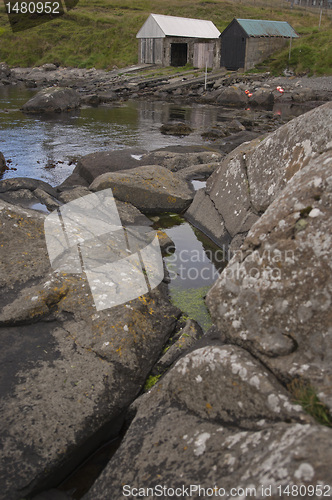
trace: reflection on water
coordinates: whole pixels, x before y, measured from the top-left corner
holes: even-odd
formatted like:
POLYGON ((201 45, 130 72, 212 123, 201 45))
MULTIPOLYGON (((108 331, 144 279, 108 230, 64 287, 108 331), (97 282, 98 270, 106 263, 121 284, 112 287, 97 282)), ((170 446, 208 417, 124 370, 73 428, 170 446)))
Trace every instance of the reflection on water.
POLYGON ((73 170, 75 160, 79 157, 92 152, 136 147, 151 150, 173 145, 186 145, 205 144, 200 135, 205 127, 215 125, 217 118, 216 109, 212 106, 193 105, 183 107, 162 102, 141 102, 129 101, 111 106, 87 107, 67 113, 47 115, 24 115, 19 108, 36 93, 23 87, 8 87, 0 89, 0 149, 7 159, 13 160, 10 165, 13 169, 6 172, 2 178, 23 176, 45 180, 54 185, 61 183, 73 170), (195 131, 190 136, 184 137, 163 136, 159 130, 161 124, 176 118, 185 119, 195 131))
MULTIPOLYGON (((219 106, 194 104, 184 105, 152 101, 129 101, 111 106, 87 107, 67 113, 47 115, 24 115, 20 110, 23 104, 35 94, 36 90, 27 89, 22 85, 16 86, 4 86, 0 88, 0 149, 7 160, 11 159, 10 170, 5 173, 3 178, 22 176, 45 180, 53 185, 58 185, 72 172, 76 158, 95 151, 116 150, 131 147, 138 147, 149 151, 168 146, 183 145, 206 145, 206 141, 201 139, 201 133, 218 124, 219 106), (187 137, 164 136, 160 133, 159 126, 171 120, 185 120, 188 125, 195 130, 187 137)), ((309 109, 302 106, 277 105, 274 112, 285 115, 298 115, 309 109)))
POLYGON ((169 254, 164 258, 169 274, 171 281, 169 288, 173 303, 192 318, 199 322, 205 331, 211 326, 211 320, 203 298, 206 294, 211 286, 217 279, 220 273, 227 263, 226 256, 222 249, 209 240, 203 233, 197 229, 192 227, 189 223, 177 216, 161 216, 159 221, 156 224, 165 230, 174 243, 173 253, 169 254))

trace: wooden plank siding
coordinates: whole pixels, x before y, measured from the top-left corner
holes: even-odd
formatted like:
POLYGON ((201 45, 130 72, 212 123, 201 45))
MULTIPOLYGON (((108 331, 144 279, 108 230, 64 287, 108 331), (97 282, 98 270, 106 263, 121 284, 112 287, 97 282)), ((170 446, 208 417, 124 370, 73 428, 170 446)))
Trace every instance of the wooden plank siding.
POLYGON ((205 68, 206 62, 208 67, 211 68, 213 67, 214 49, 214 43, 194 43, 194 49, 193 66, 196 68, 205 68))

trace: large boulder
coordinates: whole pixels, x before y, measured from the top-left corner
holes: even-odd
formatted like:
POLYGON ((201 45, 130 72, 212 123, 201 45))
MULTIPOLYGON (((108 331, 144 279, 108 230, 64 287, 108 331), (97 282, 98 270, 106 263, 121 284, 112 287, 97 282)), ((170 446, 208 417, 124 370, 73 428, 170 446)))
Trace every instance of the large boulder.
POLYGON ((172 370, 138 401, 136 407, 137 413, 119 449, 89 492, 84 496, 84 500, 104 500, 135 496, 154 498, 216 497, 253 498, 287 498, 287 486, 296 489, 302 484, 327 485, 326 491, 330 491, 332 485, 330 471, 332 430, 316 424, 299 406, 294 404, 290 394, 260 362, 239 347, 219 343, 215 341, 188 354, 177 362, 172 370))
POLYGON ((269 90, 265 89, 260 89, 255 91, 249 99, 249 105, 254 106, 268 106, 273 105, 274 101, 274 97, 273 93, 269 90))
POLYGON ((219 104, 233 106, 242 106, 248 103, 248 99, 244 91, 239 88, 235 86, 232 86, 224 88, 217 98, 217 103, 219 104))
POLYGON ((332 222, 332 148, 329 151, 314 158, 300 171, 296 173, 282 192, 269 207, 261 218, 251 229, 241 249, 235 255, 208 294, 206 300, 213 321, 224 334, 228 342, 234 343, 248 350, 285 384, 298 380, 312 388, 322 402, 332 409, 332 316, 331 302, 332 282, 331 260, 332 222))
MULTIPOLYGON (((77 163, 72 175, 78 175, 90 184, 99 176, 108 172, 113 172, 135 168, 141 165, 146 165, 146 163, 142 162, 142 158, 146 152, 146 150, 135 148, 116 151, 110 151, 91 153, 80 158, 77 163)), ((68 184, 65 180, 64 183, 68 184)))
MULTIPOLYGON (((252 225, 285 187, 294 174, 305 166, 311 159, 332 147, 332 103, 327 103, 291 121, 265 137, 255 139, 249 143, 244 143, 232 151, 223 161, 221 166, 209 177, 205 191, 206 195, 210 200, 209 210, 199 214, 199 226, 204 231, 219 244, 219 235, 210 230, 211 220, 218 220, 232 238, 239 237, 241 242, 252 225)), ((195 211, 200 200, 195 200, 185 215, 195 225, 197 217, 195 211)))
POLYGON ((50 87, 40 91, 26 103, 22 106, 21 110, 25 113, 50 113, 67 111, 78 108, 80 105, 80 96, 76 91, 70 88, 50 87))
POLYGON ((92 192, 97 192, 108 188, 112 189, 114 197, 120 201, 129 202, 144 213, 181 212, 187 208, 193 199, 193 192, 185 181, 176 174, 171 172, 165 168, 157 165, 150 165, 120 172, 108 173, 102 175, 96 178, 89 188, 92 192))
POLYGON ((164 282, 145 295, 108 309, 96 310, 85 274, 71 274, 51 269, 44 233, 44 216, 32 210, 23 209, 0 201, 0 344, 0 378, 1 406, 0 441, 1 481, 0 498, 4 500, 18 500, 56 486, 90 454, 103 443, 115 436, 123 424, 124 412, 140 391, 150 370, 155 363, 173 329, 180 311, 169 303, 164 282))

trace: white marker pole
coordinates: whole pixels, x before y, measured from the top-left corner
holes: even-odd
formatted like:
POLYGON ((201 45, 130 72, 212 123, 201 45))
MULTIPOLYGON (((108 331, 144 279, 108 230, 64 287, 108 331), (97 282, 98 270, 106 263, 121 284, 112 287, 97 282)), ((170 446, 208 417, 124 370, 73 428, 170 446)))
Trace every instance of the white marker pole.
POLYGON ((319 25, 319 30, 321 26, 322 13, 322 9, 321 8, 320 14, 319 25))

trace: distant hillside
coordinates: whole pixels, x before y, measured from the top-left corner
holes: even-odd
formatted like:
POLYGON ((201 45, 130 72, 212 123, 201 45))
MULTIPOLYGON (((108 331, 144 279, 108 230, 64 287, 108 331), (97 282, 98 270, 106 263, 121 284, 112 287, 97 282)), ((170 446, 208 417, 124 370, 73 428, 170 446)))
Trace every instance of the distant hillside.
MULTIPOLYGON (((303 37, 293 43, 292 57, 289 65, 299 72, 308 72, 320 74, 332 74, 332 26, 331 17, 323 13, 320 32, 318 29, 320 9, 308 11, 295 7, 291 11, 289 2, 281 0, 276 1, 248 0, 236 1, 210 0, 119 0, 80 0, 77 7, 58 19, 26 31, 12 34, 3 2, 0 2, 0 61, 5 61, 12 66, 32 66, 50 62, 66 66, 112 69, 114 65, 121 67, 137 63, 137 45, 136 34, 151 12, 163 14, 212 20, 221 32, 234 17, 288 21, 303 37)), ((278 72, 288 65, 288 48, 273 58, 268 63, 272 70, 278 72)))

